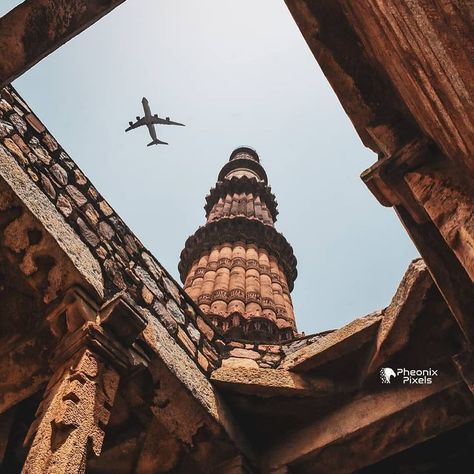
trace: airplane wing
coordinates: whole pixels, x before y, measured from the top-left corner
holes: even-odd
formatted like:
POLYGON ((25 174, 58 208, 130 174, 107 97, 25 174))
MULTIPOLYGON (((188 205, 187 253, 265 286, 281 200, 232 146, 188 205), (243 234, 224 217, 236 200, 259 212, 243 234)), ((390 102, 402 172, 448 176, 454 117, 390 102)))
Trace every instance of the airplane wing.
POLYGON ((184 124, 176 122, 170 120, 169 117, 166 117, 166 119, 161 118, 154 115, 151 118, 153 124, 168 125, 174 125, 181 126, 185 126, 184 124))
POLYGON ((138 118, 136 122, 135 123, 129 122, 129 127, 124 131, 128 131, 139 127, 146 124, 145 116, 141 118, 138 118))

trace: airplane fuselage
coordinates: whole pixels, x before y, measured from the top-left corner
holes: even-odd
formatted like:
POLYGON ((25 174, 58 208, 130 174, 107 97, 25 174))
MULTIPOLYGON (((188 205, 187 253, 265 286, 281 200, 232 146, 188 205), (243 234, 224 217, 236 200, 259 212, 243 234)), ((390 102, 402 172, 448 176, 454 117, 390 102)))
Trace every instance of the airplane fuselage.
POLYGON ((151 118, 152 116, 148 101, 144 96, 142 99, 142 104, 144 111, 145 116, 145 120, 148 122, 151 122, 151 118))
POLYGON ((148 128, 151 138, 156 142, 157 138, 155 127, 152 121, 152 116, 148 101, 144 96, 142 99, 142 103, 144 111, 144 116, 147 128, 148 128))

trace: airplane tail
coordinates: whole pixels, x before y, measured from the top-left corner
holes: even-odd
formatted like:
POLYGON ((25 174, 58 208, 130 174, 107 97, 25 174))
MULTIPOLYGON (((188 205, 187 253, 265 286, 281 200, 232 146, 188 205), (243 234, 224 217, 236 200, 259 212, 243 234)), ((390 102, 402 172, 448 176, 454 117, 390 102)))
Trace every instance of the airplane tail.
POLYGON ((162 144, 164 145, 168 145, 168 143, 160 140, 159 139, 155 139, 157 140, 154 140, 147 145, 148 147, 154 145, 162 144))

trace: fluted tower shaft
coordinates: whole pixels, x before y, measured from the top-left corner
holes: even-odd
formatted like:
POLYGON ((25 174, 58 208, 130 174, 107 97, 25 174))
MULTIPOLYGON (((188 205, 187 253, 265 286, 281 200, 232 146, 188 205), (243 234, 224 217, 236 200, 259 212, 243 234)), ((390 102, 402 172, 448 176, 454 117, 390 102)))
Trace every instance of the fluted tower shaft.
POLYGON ((276 200, 267 182, 267 176, 255 151, 246 147, 240 147, 232 153, 229 161, 220 171, 216 185, 206 198, 206 223, 187 239, 179 264, 179 269, 184 288, 190 296, 221 330, 231 339, 275 342, 292 338, 296 332, 294 313, 290 294, 296 277, 296 262, 291 245, 274 227, 278 212, 276 200))

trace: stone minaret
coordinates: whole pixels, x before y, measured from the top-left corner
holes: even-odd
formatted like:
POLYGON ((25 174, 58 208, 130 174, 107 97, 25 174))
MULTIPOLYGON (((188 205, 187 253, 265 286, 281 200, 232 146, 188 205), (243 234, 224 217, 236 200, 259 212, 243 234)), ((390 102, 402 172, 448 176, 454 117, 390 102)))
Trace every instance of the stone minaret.
POLYGON ((297 275, 296 262, 291 245, 273 226, 278 212, 275 197, 267 183, 267 176, 255 151, 244 146, 233 151, 229 160, 218 174, 218 181, 206 199, 206 223, 187 239, 179 264, 180 275, 187 293, 223 332, 231 339, 242 339, 256 341, 280 341, 289 339, 297 333, 290 293, 297 275))

